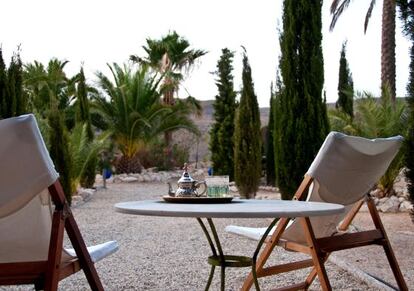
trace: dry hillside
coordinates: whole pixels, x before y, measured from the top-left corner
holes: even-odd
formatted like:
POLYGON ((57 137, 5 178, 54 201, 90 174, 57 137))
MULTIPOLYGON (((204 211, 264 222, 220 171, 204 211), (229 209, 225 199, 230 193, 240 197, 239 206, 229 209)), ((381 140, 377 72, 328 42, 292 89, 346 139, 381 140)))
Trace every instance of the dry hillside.
MULTIPOLYGON (((200 101, 203 109, 202 117, 193 116, 194 121, 198 127, 202 135, 198 140, 198 147, 197 144, 197 138, 193 136, 193 135, 183 131, 180 131, 174 135, 174 139, 179 142, 189 145, 191 154, 190 155, 190 161, 194 163, 197 159, 197 151, 198 153, 198 162, 207 162, 209 159, 209 151, 208 147, 209 141, 209 133, 213 119, 213 115, 214 111, 213 106, 213 100, 207 101, 200 101)), ((262 127, 267 125, 269 116, 269 108, 260 108, 261 122, 262 127)))

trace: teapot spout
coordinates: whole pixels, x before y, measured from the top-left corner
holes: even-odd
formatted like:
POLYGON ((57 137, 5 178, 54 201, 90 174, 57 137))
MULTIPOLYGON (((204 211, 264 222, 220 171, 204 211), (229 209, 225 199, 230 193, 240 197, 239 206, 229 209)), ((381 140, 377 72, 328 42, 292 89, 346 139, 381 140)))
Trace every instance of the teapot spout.
POLYGON ((175 195, 175 190, 174 192, 170 182, 167 182, 168 186, 168 195, 174 197, 175 195))

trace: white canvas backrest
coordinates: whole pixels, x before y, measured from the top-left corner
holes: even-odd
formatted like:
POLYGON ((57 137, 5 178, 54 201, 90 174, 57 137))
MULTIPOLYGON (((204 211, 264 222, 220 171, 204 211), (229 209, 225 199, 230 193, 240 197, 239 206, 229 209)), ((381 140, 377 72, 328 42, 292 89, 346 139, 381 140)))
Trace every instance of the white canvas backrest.
MULTIPOLYGON (((368 139, 360 137, 350 136, 336 132, 331 132, 325 140, 309 169, 307 175, 311 176, 314 180, 309 190, 307 201, 335 203, 341 204, 345 206, 345 212, 337 215, 311 218, 312 224, 316 237, 331 236, 336 230, 337 226, 350 210, 356 201, 361 200, 364 196, 378 181, 387 169, 400 148, 403 138, 399 136, 387 138, 368 139)), ((299 242, 305 243, 301 225, 298 220, 294 220, 285 231, 282 238, 299 242)))
POLYGON ((57 180, 58 174, 55 170, 42 138, 35 119, 33 115, 24 115, 13 118, 0 120, 0 234, 0 263, 45 260, 47 256, 51 227, 51 201, 47 188, 57 180))
POLYGON ((1 163, 0 170, 0 218, 11 214, 23 207, 35 196, 43 190, 55 182, 58 176, 44 143, 39 130, 34 116, 30 114, 8 119, 0 120, 0 159, 1 163))
POLYGON ((347 205, 351 204, 361 199, 378 181, 387 169, 400 148, 403 138, 398 136, 387 138, 368 139, 360 137, 350 136, 336 132, 331 132, 327 137, 307 173, 310 176, 318 183, 318 194, 322 201, 347 205))

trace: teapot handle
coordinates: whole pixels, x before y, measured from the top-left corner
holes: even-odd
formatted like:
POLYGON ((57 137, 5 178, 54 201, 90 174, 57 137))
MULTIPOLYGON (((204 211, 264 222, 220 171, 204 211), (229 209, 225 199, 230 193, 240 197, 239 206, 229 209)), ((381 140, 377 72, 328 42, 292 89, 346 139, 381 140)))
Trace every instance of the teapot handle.
POLYGON ((197 189, 197 196, 201 196, 206 192, 207 188, 207 186, 206 181, 198 181, 195 183, 195 187, 198 188, 202 185, 204 185, 203 190, 204 191, 200 192, 197 189))

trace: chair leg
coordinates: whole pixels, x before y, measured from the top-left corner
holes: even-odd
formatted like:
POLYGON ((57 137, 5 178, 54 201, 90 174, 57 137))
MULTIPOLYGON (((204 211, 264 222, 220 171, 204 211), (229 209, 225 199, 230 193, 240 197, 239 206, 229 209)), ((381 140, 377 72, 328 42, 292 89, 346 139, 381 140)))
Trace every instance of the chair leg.
MULTIPOLYGON (((46 291, 53 291, 57 290, 59 279, 59 272, 58 268, 61 258, 62 250, 63 246, 64 224, 64 218, 62 210, 56 210, 53 214, 52 223, 51 236, 49 245, 49 249, 47 266, 45 278, 44 289, 46 291)), ((38 283, 35 287, 40 287, 38 283)))
POLYGON ((376 228, 381 231, 384 239, 382 245, 388 260, 390 266, 393 272, 396 281, 398 285, 400 290, 408 290, 407 286, 392 248, 388 238, 376 207, 374 201, 369 197, 367 201, 368 208, 373 221, 376 228))
POLYGON ((104 289, 91 259, 81 234, 71 211, 66 201, 63 189, 59 181, 58 180, 48 188, 52 199, 56 207, 61 209, 64 213, 64 227, 66 231, 79 260, 80 266, 83 270, 90 286, 92 290, 104 290, 104 289))
POLYGON ((310 220, 307 216, 300 218, 303 228, 305 236, 310 247, 312 259, 322 288, 322 290, 327 291, 332 290, 326 271, 324 264, 325 258, 326 255, 322 254, 319 248, 316 243, 316 239, 314 234, 310 220))
MULTIPOLYGON (((306 290, 308 289, 313 282, 317 275, 318 275, 317 270, 314 266, 311 271, 308 275, 306 279, 305 280, 306 290)), ((327 253, 323 259, 324 264, 327 260, 330 254, 331 253, 327 253)))
POLYGON ((103 291, 104 289, 97 272, 89 254, 78 227, 74 218, 72 214, 67 217, 66 221, 65 226, 68 236, 69 237, 73 247, 75 250, 82 268, 84 272, 90 286, 92 290, 103 291))
MULTIPOLYGON (((274 249, 287 226, 287 225, 291 218, 281 218, 278 223, 276 229, 271 237, 271 239, 266 242, 266 246, 262 252, 261 252, 256 264, 256 270, 257 278, 260 277, 261 273, 266 262, 270 256, 273 250, 274 249)), ((313 177, 306 175, 303 180, 296 192, 293 199, 296 200, 300 200, 307 192, 309 188, 313 181, 313 177)), ((253 273, 251 271, 245 280, 241 289, 243 291, 248 291, 252 286, 254 282, 253 273)))
MULTIPOLYGON (((270 240, 266 244, 265 249, 261 252, 256 264, 256 271, 257 277, 260 277, 260 273, 267 260, 270 256, 273 250, 277 244, 290 219, 289 217, 280 219, 275 231, 272 235, 270 240)), ((249 291, 252 286, 254 282, 253 273, 251 271, 245 280, 241 289, 243 291, 249 291)))

